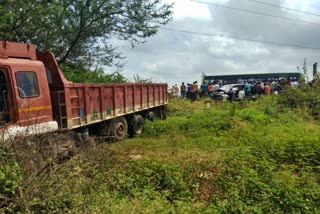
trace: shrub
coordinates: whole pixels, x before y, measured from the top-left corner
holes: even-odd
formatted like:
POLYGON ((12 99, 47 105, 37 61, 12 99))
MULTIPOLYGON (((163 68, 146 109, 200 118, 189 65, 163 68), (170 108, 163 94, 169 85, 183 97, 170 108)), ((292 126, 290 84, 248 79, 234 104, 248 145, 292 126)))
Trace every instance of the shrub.
POLYGON ((306 97, 307 92, 304 92, 297 88, 295 88, 287 87, 285 91, 283 93, 278 100, 279 105, 283 105, 291 108, 304 107, 306 104, 306 97))
POLYGON ((316 119, 320 119, 320 96, 319 89, 315 88, 314 89, 306 88, 303 90, 297 89, 299 88, 294 88, 288 87, 284 92, 277 100, 279 105, 280 105, 291 108, 292 109, 299 108, 304 110, 305 111, 309 112, 312 117, 316 119))
POLYGON ((312 176, 309 180, 310 170, 315 170, 314 173, 318 173, 319 159, 315 156, 319 154, 319 146, 314 143, 305 145, 293 141, 286 143, 281 142, 273 143, 271 142, 258 144, 254 147, 229 152, 227 156, 220 162, 220 169, 216 175, 212 180, 216 193, 212 195, 212 203, 216 205, 222 213, 249 213, 253 212, 264 213, 276 212, 295 213, 306 213, 319 211, 320 203, 318 199, 320 196, 320 190, 317 176, 312 176), (316 151, 311 151, 314 146, 316 151))
POLYGON ((17 162, 15 161, 10 153, 4 149, 0 148, 0 211, 13 212, 17 209, 17 204, 15 204, 17 196, 18 196, 18 188, 20 185, 22 181, 22 177, 20 168, 17 162))
POLYGON ((159 136, 160 134, 173 132, 176 131, 188 137, 195 138, 202 136, 219 135, 223 132, 228 131, 232 126, 232 119, 228 116, 228 112, 219 112, 215 110, 211 109, 203 112, 196 111, 193 113, 186 114, 183 116, 169 118, 165 121, 158 121, 155 123, 147 123, 145 130, 145 136, 159 136))
POLYGON ((155 160, 135 160, 126 165, 121 171, 118 171, 111 175, 108 179, 110 181, 109 186, 109 190, 118 197, 123 198, 130 197, 134 197, 138 195, 145 194, 149 195, 151 199, 155 195, 161 195, 171 202, 178 200, 183 200, 190 199, 191 195, 192 195, 188 186, 184 180, 182 171, 178 165, 170 163, 164 164, 163 162, 155 160))

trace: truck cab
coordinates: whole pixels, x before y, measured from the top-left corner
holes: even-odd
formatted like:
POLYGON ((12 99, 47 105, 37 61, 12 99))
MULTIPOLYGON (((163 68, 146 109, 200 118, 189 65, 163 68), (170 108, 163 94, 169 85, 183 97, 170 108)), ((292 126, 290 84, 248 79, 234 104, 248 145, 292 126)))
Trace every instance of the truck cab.
POLYGON ((24 135, 22 136, 45 132, 49 130, 55 130, 58 128, 57 123, 53 121, 52 110, 48 81, 44 64, 40 61, 36 60, 36 54, 34 45, 19 43, 15 43, 0 41, 0 128, 2 140, 7 140, 11 136, 24 135))

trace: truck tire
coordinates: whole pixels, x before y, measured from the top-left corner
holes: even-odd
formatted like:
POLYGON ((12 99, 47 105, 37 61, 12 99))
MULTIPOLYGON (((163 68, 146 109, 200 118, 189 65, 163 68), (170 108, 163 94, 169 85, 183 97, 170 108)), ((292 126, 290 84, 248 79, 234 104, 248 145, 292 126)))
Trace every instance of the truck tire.
POLYGON ((161 120, 165 120, 167 116, 166 108, 165 107, 161 107, 160 110, 160 118, 161 120))
POLYGON ((115 118, 112 124, 111 133, 112 136, 117 140, 123 140, 126 136, 128 132, 128 127, 126 119, 123 117, 118 117, 120 118, 115 118))
POLYGON ((129 134, 132 138, 135 135, 140 135, 142 133, 144 124, 144 120, 142 116, 140 115, 136 115, 132 118, 129 129, 129 134))
POLYGON ((151 110, 148 114, 148 119, 153 122, 155 119, 155 115, 151 110))

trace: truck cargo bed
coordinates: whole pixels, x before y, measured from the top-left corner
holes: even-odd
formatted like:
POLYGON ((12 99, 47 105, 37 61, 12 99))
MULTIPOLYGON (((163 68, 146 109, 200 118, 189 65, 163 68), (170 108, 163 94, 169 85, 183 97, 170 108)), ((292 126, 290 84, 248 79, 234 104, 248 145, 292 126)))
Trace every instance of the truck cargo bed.
POLYGON ((121 116, 165 105, 168 103, 167 90, 167 84, 133 84, 128 83, 124 84, 88 84, 76 83, 74 84, 65 84, 63 88, 55 89, 51 89, 51 98, 59 102, 53 102, 53 116, 58 123, 61 129, 72 129, 121 116))

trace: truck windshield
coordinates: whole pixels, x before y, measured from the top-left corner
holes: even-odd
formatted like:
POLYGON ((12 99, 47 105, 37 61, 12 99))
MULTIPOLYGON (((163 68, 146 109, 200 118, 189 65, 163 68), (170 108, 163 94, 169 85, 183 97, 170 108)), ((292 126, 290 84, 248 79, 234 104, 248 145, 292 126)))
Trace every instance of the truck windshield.
POLYGON ((19 90, 19 94, 21 98, 32 97, 36 97, 40 95, 38 82, 36 73, 31 71, 20 71, 16 72, 17 85, 19 90))

